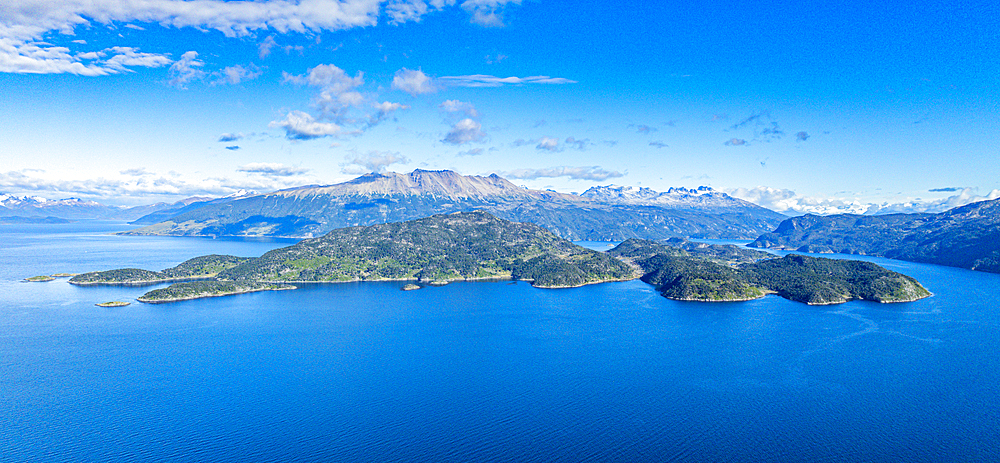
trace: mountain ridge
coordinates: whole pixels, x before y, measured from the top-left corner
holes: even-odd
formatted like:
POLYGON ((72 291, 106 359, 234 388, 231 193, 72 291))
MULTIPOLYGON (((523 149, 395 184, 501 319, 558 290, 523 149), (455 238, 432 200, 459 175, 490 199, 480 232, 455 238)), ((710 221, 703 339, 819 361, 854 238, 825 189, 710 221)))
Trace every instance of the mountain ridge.
MULTIPOLYGON (((179 214, 163 221, 125 234, 216 236, 275 236, 306 237, 317 236, 337 228, 410 220, 436 214, 483 209, 506 220, 535 223, 568 239, 622 240, 633 237, 656 239, 683 236, 710 238, 733 237, 754 237, 775 227, 785 216, 724 194, 703 192, 715 202, 724 202, 726 207, 615 201, 520 187, 495 174, 488 176, 465 176, 452 171, 430 171, 418 169, 410 173, 370 173, 340 184, 292 188, 202 207, 179 214)), ((678 189, 673 195, 690 195, 689 190, 680 193, 678 189)))

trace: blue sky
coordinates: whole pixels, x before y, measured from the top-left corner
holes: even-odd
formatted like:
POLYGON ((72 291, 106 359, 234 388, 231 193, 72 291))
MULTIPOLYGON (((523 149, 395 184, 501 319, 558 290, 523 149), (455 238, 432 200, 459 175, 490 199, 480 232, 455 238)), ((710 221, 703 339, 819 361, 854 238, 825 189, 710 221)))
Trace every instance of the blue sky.
POLYGON ((380 1, 270 1, 248 2, 139 0, 125 4, 109 1, 0 1, 0 192, 58 198, 73 195, 112 204, 138 204, 198 195, 225 195, 241 188, 265 191, 297 185, 336 183, 372 170, 452 169, 464 174, 498 173, 521 185, 573 193, 611 183, 654 188, 707 185, 786 213, 938 210, 973 200, 1000 197, 1000 46, 1000 9, 995 2, 946 2, 806 4, 799 2, 578 2, 483 0, 380 1))

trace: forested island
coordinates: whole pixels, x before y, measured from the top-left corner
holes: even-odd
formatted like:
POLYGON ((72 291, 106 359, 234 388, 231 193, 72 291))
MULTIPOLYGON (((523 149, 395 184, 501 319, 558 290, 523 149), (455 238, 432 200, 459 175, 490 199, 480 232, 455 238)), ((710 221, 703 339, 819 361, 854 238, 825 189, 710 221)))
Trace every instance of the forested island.
POLYGON ((828 259, 799 255, 788 255, 782 258, 770 258, 762 252, 743 249, 733 246, 704 246, 701 251, 689 242, 687 248, 634 239, 625 241, 608 253, 612 255, 623 257, 639 266, 643 272, 641 279, 657 288, 663 296, 673 299, 693 301, 742 301, 763 297, 767 294, 776 294, 784 298, 813 305, 834 304, 856 299, 880 302, 907 302, 930 296, 930 292, 912 278, 883 268, 875 264, 861 261, 828 259), (733 248, 727 255, 725 248, 733 248))
POLYGON ((913 301, 931 294, 911 278, 867 262, 834 260, 794 255, 779 258, 765 252, 735 246, 700 243, 675 238, 660 242, 631 239, 604 253, 581 247, 533 224, 506 221, 481 211, 437 215, 411 221, 344 228, 251 258, 215 255, 198 257, 159 272, 136 269, 122 269, 81 274, 69 281, 81 285, 106 284, 141 285, 192 279, 148 292, 137 300, 157 303, 269 290, 295 289, 294 284, 360 281, 406 281, 406 291, 419 288, 415 283, 435 286, 458 280, 505 279, 529 281, 535 287, 560 288, 639 278, 657 288, 662 295, 671 299, 709 302, 750 300, 772 294, 808 304, 831 304, 857 299, 885 302, 913 301))
POLYGON ((145 286, 168 282, 212 279, 222 271, 233 267, 251 259, 225 255, 208 255, 190 259, 174 267, 158 271, 152 271, 134 268, 126 268, 85 273, 73 276, 68 283, 84 286, 89 285, 104 285, 145 286))

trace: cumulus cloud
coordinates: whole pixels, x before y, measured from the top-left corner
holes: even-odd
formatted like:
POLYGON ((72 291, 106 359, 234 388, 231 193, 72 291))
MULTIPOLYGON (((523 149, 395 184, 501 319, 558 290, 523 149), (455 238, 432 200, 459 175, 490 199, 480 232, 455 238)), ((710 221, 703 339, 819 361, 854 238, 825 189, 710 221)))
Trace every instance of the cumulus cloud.
POLYGON ((392 81, 391 88, 395 90, 400 90, 415 96, 421 94, 431 93, 437 90, 432 79, 420 70, 411 70, 406 68, 402 68, 395 73, 392 81))
POLYGON ((796 141, 804 141, 809 140, 810 136, 807 132, 803 131, 801 131, 796 133, 796 141))
POLYGON ((345 156, 345 163, 341 164, 342 168, 342 172, 349 174, 362 174, 370 172, 384 172, 388 166, 394 164, 404 164, 410 162, 407 158, 396 152, 382 151, 369 151, 364 154, 354 152, 345 156))
POLYGON ((649 145, 658 149, 667 147, 669 146, 665 143, 661 141, 653 141, 649 143, 649 145))
POLYGON ((287 177, 301 175, 308 172, 309 169, 287 166, 280 163, 274 163, 256 162, 237 167, 237 172, 254 173, 261 174, 266 176, 283 177, 287 177))
POLYGON ((470 142, 481 142, 485 140, 487 136, 485 132, 482 131, 482 127, 480 123, 470 118, 466 118, 455 123, 442 141, 454 145, 459 145, 470 142))
POLYGON ((536 149, 542 150, 553 151, 551 152, 559 151, 559 140, 554 138, 543 137, 538 140, 538 144, 536 145, 536 149))
POLYGON ((736 138, 732 138, 724 143, 727 146, 746 146, 750 143, 747 140, 743 139, 736 138))
POLYGON ((585 180, 602 181, 612 178, 623 177, 622 173, 615 171, 609 171, 597 166, 587 166, 577 167, 562 166, 558 167, 537 169, 514 169, 516 170, 501 173, 503 177, 518 179, 531 179, 546 178, 567 177, 577 180, 585 180))
POLYGON ((538 84, 573 84, 578 82, 569 79, 556 77, 544 76, 514 77, 500 77, 478 74, 476 75, 448 76, 441 77, 437 80, 446 86, 471 87, 499 87, 505 85, 538 84))
POLYGON ((170 79, 167 84, 183 89, 186 88, 186 84, 193 80, 202 78, 206 73, 199 68, 205 65, 203 61, 197 59, 198 53, 194 51, 188 51, 183 54, 180 59, 172 64, 169 69, 168 75, 170 79))
POLYGON ((319 109, 323 116, 334 119, 341 123, 352 122, 345 120, 347 111, 352 107, 360 106, 365 99, 356 88, 364 84, 363 73, 359 71, 352 77, 340 68, 332 64, 322 64, 310 69, 306 75, 294 75, 283 72, 283 81, 301 85, 307 85, 319 88, 319 92, 314 98, 314 106, 319 109))
POLYGON ((285 119, 278 121, 272 121, 269 126, 275 128, 281 128, 285 130, 287 138, 295 140, 308 140, 323 137, 340 135, 346 133, 341 127, 333 123, 319 122, 309 114, 301 111, 293 110, 286 115, 285 119))
POLYGON ((226 67, 215 74, 219 77, 213 84, 226 84, 235 85, 245 81, 252 80, 258 77, 262 74, 262 70, 257 66, 252 63, 247 66, 237 65, 226 67))
POLYGON ((398 103, 385 101, 380 103, 374 103, 373 105, 376 111, 369 119, 369 126, 373 126, 384 120, 397 111, 409 109, 409 106, 398 103))
POLYGON ((469 118, 475 118, 479 116, 479 114, 471 103, 464 102, 457 100, 446 100, 438 106, 440 110, 448 114, 459 114, 469 118))

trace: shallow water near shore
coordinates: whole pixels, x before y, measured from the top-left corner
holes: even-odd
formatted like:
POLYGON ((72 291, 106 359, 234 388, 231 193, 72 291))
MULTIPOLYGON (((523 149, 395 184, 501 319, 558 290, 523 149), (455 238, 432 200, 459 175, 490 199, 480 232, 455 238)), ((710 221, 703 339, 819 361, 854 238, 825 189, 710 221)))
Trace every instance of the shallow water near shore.
MULTIPOLYGON (((713 304, 667 300, 639 280, 566 289, 539 289, 522 282, 460 282, 403 292, 401 282, 300 285, 300 289, 152 305, 100 308, 94 303, 133 299, 154 287, 77 287, 60 280, 24 284, 23 277, 134 266, 157 271, 195 256, 212 253, 254 256, 295 241, 113 236, 107 232, 129 228, 122 223, 83 223, 0 227, 0 453, 5 461, 257 461, 262 460, 359 461, 992 461, 999 459, 1000 391, 1000 275, 868 257, 823 255, 868 260, 919 279, 935 296, 911 303, 883 304, 856 301, 834 306, 809 306, 772 296, 753 301, 713 304)), ((586 245, 606 251, 606 242, 586 245)))

